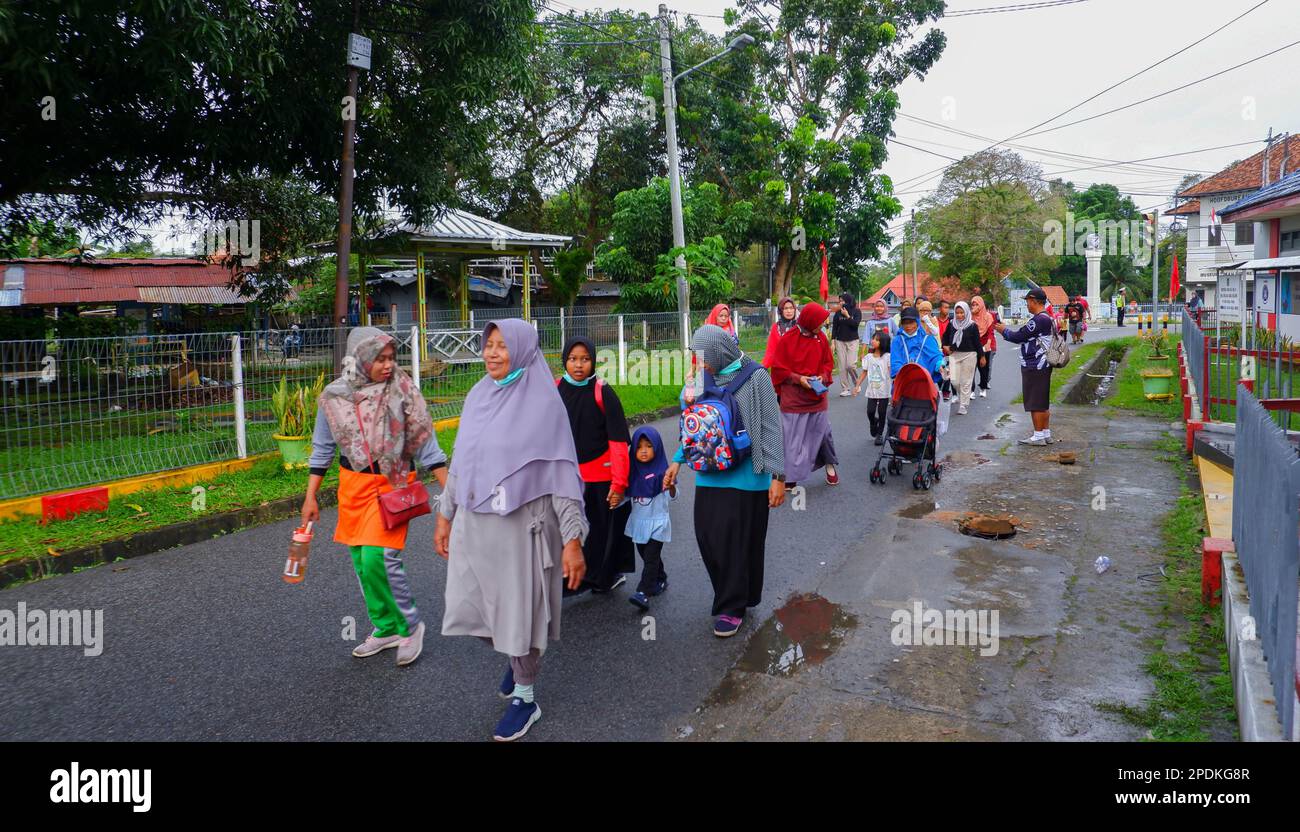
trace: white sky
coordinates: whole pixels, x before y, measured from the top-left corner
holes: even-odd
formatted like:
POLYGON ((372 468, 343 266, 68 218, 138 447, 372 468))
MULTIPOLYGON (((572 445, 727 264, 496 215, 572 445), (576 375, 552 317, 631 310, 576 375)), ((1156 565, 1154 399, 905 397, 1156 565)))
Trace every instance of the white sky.
MULTIPOLYGON (((1261 0, 1090 0, 1060 7, 941 19, 949 43, 924 82, 911 78, 900 87, 901 112, 995 140, 1006 139, 1073 106, 1131 74, 1175 52, 1175 57, 1040 129, 1046 129, 1154 95, 1227 68, 1300 39, 1300 16, 1296 0, 1272 0, 1193 49, 1184 48, 1253 6, 1261 0)), ((1074 126, 1017 141, 1043 149, 1123 161, 1256 140, 1261 144, 1153 160, 1149 163, 1179 170, 1145 171, 1103 169, 1060 174, 1078 184, 1109 181, 1130 192, 1140 208, 1162 204, 1184 172, 1216 171, 1261 149, 1270 127, 1276 132, 1300 131, 1300 99, 1293 80, 1300 76, 1299 45, 1250 65, 1145 104, 1074 126)), ((901 118, 893 125, 898 141, 958 158, 993 144, 901 118)), ((939 178, 903 184, 948 162, 939 156, 893 144, 885 168, 899 193, 934 188, 939 178)), ((703 15, 721 15, 731 0, 671 0, 666 5, 680 14, 695 12, 703 28, 722 34, 723 20, 703 15)), ((620 7, 657 14, 660 0, 625 0, 619 3, 546 0, 559 10, 620 7)), ((1067 162, 1036 151, 1018 151, 1044 165, 1045 174, 1101 162, 1067 162)), ((948 12, 1016 4, 1026 0, 948 0, 948 12)), ((925 193, 901 193, 905 216, 925 193)))
MULTIPOLYGON (((1073 106, 1127 76, 1171 54, 1173 58, 1048 125, 1053 127, 1157 94, 1227 68, 1300 39, 1298 0, 1271 0, 1205 42, 1183 52, 1186 47, 1261 1, 1251 0, 1085 0, 1074 5, 942 19, 939 25, 948 35, 948 47, 924 81, 910 79, 900 87, 901 112, 994 140, 1006 139, 1073 106)), ((1300 98, 1292 81, 1300 75, 1300 45, 1145 104, 1074 126, 1016 140, 1045 150, 1125 161, 1258 140, 1262 143, 1150 161, 1176 170, 1139 171, 1111 168, 1060 174, 1082 186, 1098 181, 1115 183, 1145 209, 1162 204, 1184 172, 1214 172, 1261 149, 1270 127, 1276 132, 1300 130, 1300 98)), ((939 177, 908 182, 947 163, 947 159, 893 143, 884 172, 892 177, 905 209, 897 225, 939 177)), ((992 144, 899 117, 894 126, 897 140, 947 156, 960 157, 992 144)), ((696 13, 703 28, 721 34, 725 26, 719 17, 732 0, 671 0, 667 6, 680 14, 696 13)), ((547 4, 562 11, 620 8, 657 14, 660 0, 601 2, 547 0, 547 4)), ((1041 164, 1050 179, 1060 170, 1102 163, 1065 161, 1037 151, 1018 151, 1041 164)), ((949 0, 949 12, 1014 4, 1025 0, 949 0)), ((178 244, 161 232, 155 234, 155 246, 164 251, 178 244)))

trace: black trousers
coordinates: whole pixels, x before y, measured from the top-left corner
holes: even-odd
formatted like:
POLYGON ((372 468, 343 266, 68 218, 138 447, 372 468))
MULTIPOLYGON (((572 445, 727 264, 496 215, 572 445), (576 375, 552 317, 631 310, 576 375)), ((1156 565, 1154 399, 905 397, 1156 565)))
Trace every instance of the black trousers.
POLYGON ((868 398, 868 414, 870 425, 870 432, 873 439, 883 434, 890 398, 868 398))
POLYGON ((1117 308, 1117 325, 1121 327, 1124 326, 1125 309, 1122 305, 1117 308))
POLYGON ((977 366, 978 376, 978 386, 980 389, 987 390, 991 379, 991 372, 994 357, 996 353, 992 352, 984 352, 985 361, 984 366, 977 366))
POLYGON ((607 503, 611 482, 585 483, 584 492, 584 508, 590 527, 583 551, 587 571, 583 582, 597 589, 607 589, 620 574, 635 572, 635 556, 632 542, 624 532, 630 515, 631 503, 627 502, 611 512, 607 503))
POLYGON ((642 575, 637 587, 637 592, 648 593, 652 592, 660 581, 667 581, 667 576, 662 559, 663 542, 652 539, 644 544, 635 544, 644 564, 642 575))
POLYGON ((747 608, 760 604, 763 583, 766 535, 769 513, 768 492, 712 487, 697 487, 695 491, 694 522, 697 542, 714 591, 712 614, 744 617, 747 608))

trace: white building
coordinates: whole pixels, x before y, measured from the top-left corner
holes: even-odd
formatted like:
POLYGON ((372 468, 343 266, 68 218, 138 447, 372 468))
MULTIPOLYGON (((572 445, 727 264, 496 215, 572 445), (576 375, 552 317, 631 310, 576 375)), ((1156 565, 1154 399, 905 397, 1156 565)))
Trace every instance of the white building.
MULTIPOLYGON (((1268 148, 1200 181, 1177 195, 1179 200, 1187 200, 1165 214, 1183 219, 1187 222, 1188 248, 1183 281, 1185 287, 1199 295, 1207 307, 1216 307, 1215 283, 1219 268, 1252 259, 1256 251, 1256 225, 1252 222, 1221 222, 1217 224, 1212 221, 1229 205, 1255 192, 1265 184, 1264 161, 1268 157, 1268 183, 1275 182, 1288 172, 1300 169, 1300 136, 1285 134, 1268 148)), ((1253 306, 1252 273, 1240 272, 1246 283, 1246 305, 1253 306)))

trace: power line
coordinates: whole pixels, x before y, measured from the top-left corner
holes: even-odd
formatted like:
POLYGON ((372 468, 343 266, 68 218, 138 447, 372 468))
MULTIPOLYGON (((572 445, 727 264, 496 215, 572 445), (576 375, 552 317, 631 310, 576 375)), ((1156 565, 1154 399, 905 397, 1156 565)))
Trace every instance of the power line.
POLYGON ((1145 103, 1199 84, 1240 68, 1259 61, 1300 44, 1300 39, 1266 53, 1196 80, 1146 98, 1090 116, 1060 125, 1025 134, 1020 137, 1029 137, 1062 129, 1109 115, 1145 103))
POLYGON ((944 18, 951 18, 989 14, 1036 10, 1062 6, 1073 5, 1078 3, 1087 2, 1087 0, 1047 0, 1043 2, 1014 4, 1005 6, 961 10, 945 13, 944 18))

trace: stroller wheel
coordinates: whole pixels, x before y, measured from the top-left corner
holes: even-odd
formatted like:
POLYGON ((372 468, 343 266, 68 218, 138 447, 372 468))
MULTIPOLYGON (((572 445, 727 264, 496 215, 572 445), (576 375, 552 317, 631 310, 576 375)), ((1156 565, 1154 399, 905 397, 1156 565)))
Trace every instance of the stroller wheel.
POLYGON ((914 476, 912 482, 913 488, 917 490, 921 489, 923 480, 921 472, 914 473, 914 476))
POLYGON ((869 478, 871 483, 874 484, 878 481, 879 475, 879 468, 873 467, 869 473, 869 478))
POLYGON ((930 490, 932 481, 930 476, 928 474, 922 475, 921 484, 921 488, 924 490, 930 490))
POLYGON ((942 466, 937 464, 932 466, 932 475, 935 482, 941 481, 942 466))

